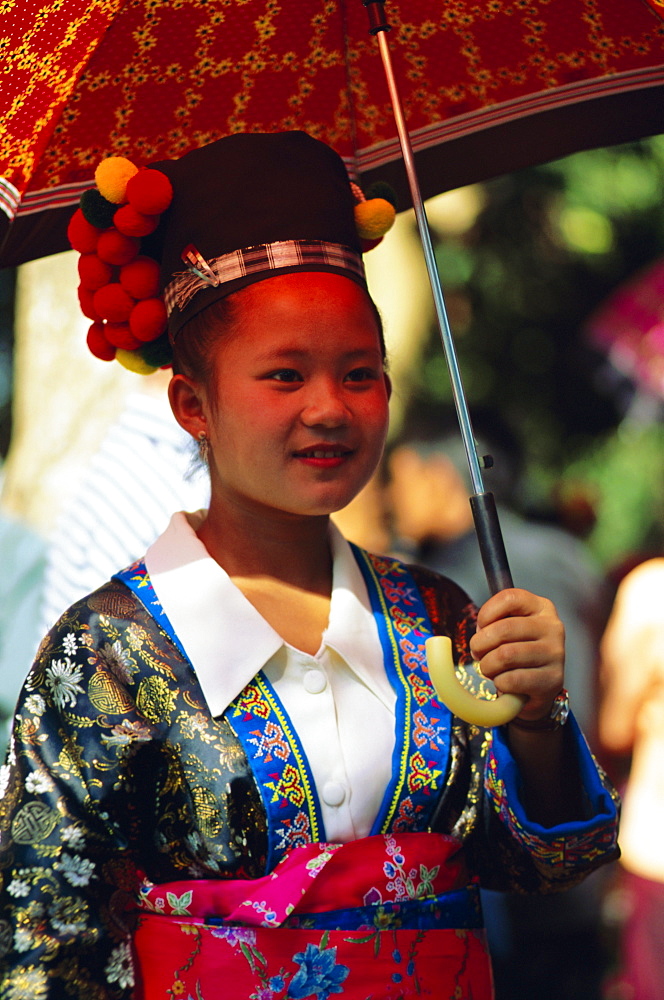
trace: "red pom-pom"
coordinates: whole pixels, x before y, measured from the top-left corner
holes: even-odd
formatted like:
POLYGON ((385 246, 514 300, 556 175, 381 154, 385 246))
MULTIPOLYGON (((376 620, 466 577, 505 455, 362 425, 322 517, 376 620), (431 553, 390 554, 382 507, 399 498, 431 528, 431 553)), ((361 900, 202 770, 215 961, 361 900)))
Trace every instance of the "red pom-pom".
POLYGON ((96 248, 101 231, 87 221, 79 207, 72 216, 68 225, 67 234, 70 244, 74 250, 85 254, 94 252, 96 248))
POLYGON ((159 215, 147 215, 139 212, 130 204, 126 204, 117 210, 113 217, 114 224, 119 231, 124 234, 131 237, 143 237, 148 235, 155 230, 159 222, 159 215))
POLYGON ((82 286, 92 291, 95 291, 112 280, 113 272, 111 265, 102 261, 95 253, 80 255, 78 262, 78 271, 82 286))
POLYGON ((126 196, 131 205, 139 212, 148 215, 157 215, 169 208, 173 195, 173 189, 170 181, 164 173, 156 169, 146 168, 140 170, 129 179, 126 189, 126 196))
POLYGON ((102 233, 99 237, 96 248, 98 257, 112 265, 121 266, 130 262, 137 256, 141 242, 137 239, 125 236, 113 228, 102 233))
POLYGON ((361 239, 361 248, 363 254, 368 252, 373 249, 381 243, 383 239, 382 236, 375 239, 361 239))
POLYGON ((159 294, 159 277, 160 271, 158 263, 150 257, 140 256, 120 269, 120 284, 136 299, 145 299, 155 297, 159 294))
POLYGON ((167 325, 167 313, 165 305, 161 298, 151 298, 140 301, 136 304, 129 318, 129 324, 132 332, 141 342, 148 342, 155 339, 165 332, 167 325))
POLYGON ((134 337, 127 323, 107 323, 105 326, 105 334, 108 341, 116 347, 131 351, 136 349, 141 346, 141 341, 134 337))
POLYGON ((115 282, 104 286, 95 292, 93 298, 93 307, 102 318, 112 323, 126 323, 135 304, 134 300, 119 283, 115 282))
POLYGON ((94 293, 90 290, 85 288, 81 285, 78 286, 78 297, 81 310, 84 316, 96 322, 101 322, 102 318, 94 306, 93 299, 94 293))
POLYGON ((91 352, 96 358, 106 361, 112 361, 115 357, 116 349, 107 339, 104 333, 104 325, 95 321, 90 327, 86 338, 88 347, 91 352))

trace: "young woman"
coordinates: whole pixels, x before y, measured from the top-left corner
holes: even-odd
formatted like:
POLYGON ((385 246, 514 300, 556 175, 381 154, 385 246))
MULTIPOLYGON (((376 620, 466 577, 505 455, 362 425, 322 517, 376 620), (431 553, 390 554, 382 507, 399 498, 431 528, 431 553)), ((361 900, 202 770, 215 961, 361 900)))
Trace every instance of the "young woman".
MULTIPOLYGON (((549 717, 563 686, 564 632, 551 602, 516 588, 496 595, 476 615, 466 596, 449 580, 351 547, 328 520, 365 485, 380 460, 387 427, 389 392, 380 319, 365 287, 352 196, 343 164, 329 148, 301 133, 234 136, 158 167, 171 181, 174 195, 150 247, 161 263, 174 373, 168 392, 176 419, 198 441, 210 469, 210 510, 178 515, 142 560, 66 612, 42 646, 19 703, 10 755, 3 775, 0 940, 5 956, 1 997, 151 998, 315 998, 490 997, 493 989, 478 900, 478 885, 545 892, 572 883, 616 854, 616 803, 574 723, 549 717), (428 680, 423 643, 433 632, 452 636, 458 661, 478 660, 483 674, 526 699, 520 719, 495 732, 465 725, 440 704, 428 680)), ((146 350, 126 341, 120 357, 146 358, 146 350)))

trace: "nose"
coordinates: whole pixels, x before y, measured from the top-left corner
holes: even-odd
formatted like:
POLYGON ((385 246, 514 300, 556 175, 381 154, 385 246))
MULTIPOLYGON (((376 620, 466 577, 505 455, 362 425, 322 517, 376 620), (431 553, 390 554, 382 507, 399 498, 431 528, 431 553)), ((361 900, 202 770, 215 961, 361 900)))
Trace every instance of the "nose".
POLYGON ((349 417, 349 412, 344 396, 344 388, 334 380, 328 379, 322 379, 311 383, 307 388, 307 393, 301 416, 304 423, 308 426, 339 427, 344 425, 349 417))

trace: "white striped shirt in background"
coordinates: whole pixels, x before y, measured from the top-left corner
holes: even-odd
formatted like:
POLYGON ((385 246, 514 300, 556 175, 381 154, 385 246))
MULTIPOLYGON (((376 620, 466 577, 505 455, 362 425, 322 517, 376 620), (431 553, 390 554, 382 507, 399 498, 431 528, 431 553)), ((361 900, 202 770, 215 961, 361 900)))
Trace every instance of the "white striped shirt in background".
POLYGON ((118 571, 144 555, 146 550, 166 527, 172 514, 179 510, 195 510, 208 505, 209 487, 207 470, 197 467, 195 444, 175 421, 166 398, 142 393, 128 395, 122 415, 106 434, 73 499, 58 518, 56 528, 49 542, 40 619, 40 633, 45 634, 72 603, 96 589, 118 571))

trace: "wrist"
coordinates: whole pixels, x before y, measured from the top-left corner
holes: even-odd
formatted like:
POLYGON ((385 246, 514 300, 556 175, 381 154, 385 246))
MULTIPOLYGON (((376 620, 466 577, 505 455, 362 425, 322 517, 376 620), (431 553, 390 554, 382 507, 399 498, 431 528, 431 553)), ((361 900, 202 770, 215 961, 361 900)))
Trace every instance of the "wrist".
POLYGON ((509 725, 521 730, 533 732, 553 732, 566 724, 569 714, 569 696, 567 691, 564 687, 553 701, 550 712, 545 716, 536 720, 527 720, 516 717, 512 719, 509 725))

